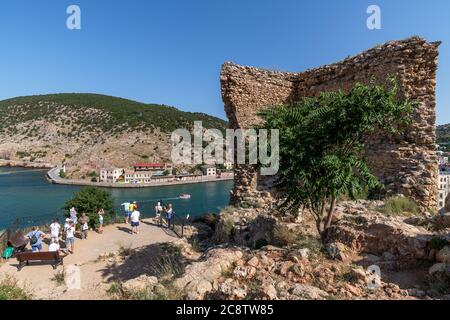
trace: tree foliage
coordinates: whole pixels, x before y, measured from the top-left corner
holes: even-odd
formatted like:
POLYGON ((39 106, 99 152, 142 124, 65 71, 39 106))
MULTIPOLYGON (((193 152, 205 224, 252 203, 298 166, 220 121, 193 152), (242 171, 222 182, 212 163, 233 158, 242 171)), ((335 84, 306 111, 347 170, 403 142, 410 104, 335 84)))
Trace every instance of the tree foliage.
POLYGON ((94 187, 87 187, 82 189, 77 193, 76 193, 72 199, 66 202, 63 208, 68 212, 73 206, 79 214, 85 213, 89 216, 90 220, 89 225, 93 228, 97 228, 99 224, 98 211, 103 208, 105 212, 104 220, 106 224, 114 214, 113 210, 114 206, 114 201, 110 193, 102 189, 94 187))
POLYGON ((395 80, 391 80, 389 88, 371 82, 367 85, 357 84, 347 92, 340 91, 323 93, 316 97, 305 98, 298 103, 266 109, 261 114, 265 122, 264 127, 268 129, 280 129, 280 168, 277 186, 286 192, 287 197, 284 206, 289 210, 297 212, 301 206, 310 210, 314 216, 318 231, 322 234, 331 224, 336 202, 339 196, 346 194, 352 198, 366 188, 382 187, 370 170, 364 157, 364 142, 368 135, 376 131, 394 134, 398 134, 411 119, 412 105, 407 101, 398 98, 398 89, 395 80))

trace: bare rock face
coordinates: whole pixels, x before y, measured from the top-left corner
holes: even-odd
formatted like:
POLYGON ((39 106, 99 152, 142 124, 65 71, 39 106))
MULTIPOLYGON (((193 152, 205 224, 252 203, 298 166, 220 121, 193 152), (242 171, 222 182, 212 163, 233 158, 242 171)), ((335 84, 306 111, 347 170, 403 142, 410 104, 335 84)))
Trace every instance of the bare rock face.
POLYGON ((428 260, 432 259, 428 245, 433 236, 431 232, 421 227, 411 225, 406 223, 404 217, 387 217, 375 211, 355 211, 349 208, 345 212, 340 220, 328 230, 326 237, 328 242, 339 242, 344 244, 352 250, 357 252, 368 253, 376 255, 382 255, 385 259, 414 260, 428 260))
POLYGON ((137 278, 133 279, 127 281, 122 284, 122 288, 126 291, 142 291, 147 290, 151 292, 156 285, 158 284, 158 280, 157 278, 153 276, 142 275, 137 278))
POLYGON ((328 293, 316 287, 309 285, 299 284, 297 285, 291 289, 291 293, 296 296, 300 298, 310 299, 315 300, 322 300, 328 297, 328 293))
POLYGON ((233 263, 242 258, 242 251, 235 249, 213 249, 207 252, 204 259, 201 261, 193 263, 186 267, 184 275, 174 281, 174 286, 182 290, 186 293, 188 299, 193 300, 201 299, 217 285, 217 281, 225 271, 226 271, 231 267, 233 263))
MULTIPOLYGON (((401 136, 384 136, 377 134, 368 137, 365 150, 372 170, 386 185, 389 193, 403 194, 416 200, 422 208, 435 208, 437 204, 437 164, 435 150, 435 93, 438 47, 439 43, 429 43, 417 36, 406 40, 389 42, 337 63, 298 73, 270 71, 228 63, 223 64, 221 75, 222 93, 226 113, 231 127, 247 129, 252 128, 261 123, 258 113, 264 108, 298 101, 305 97, 315 96, 323 92, 349 89, 357 82, 365 83, 374 77, 378 83, 384 84, 389 75, 395 75, 403 96, 417 103, 413 115, 414 120, 401 136)), ((235 171, 235 183, 232 195, 232 203, 236 204, 252 202, 249 198, 259 202, 273 192, 271 178, 259 176, 254 166, 238 165, 235 171)))
POLYGON ((446 263, 450 263, 450 246, 445 246, 445 247, 436 253, 436 260, 439 262, 446 263))

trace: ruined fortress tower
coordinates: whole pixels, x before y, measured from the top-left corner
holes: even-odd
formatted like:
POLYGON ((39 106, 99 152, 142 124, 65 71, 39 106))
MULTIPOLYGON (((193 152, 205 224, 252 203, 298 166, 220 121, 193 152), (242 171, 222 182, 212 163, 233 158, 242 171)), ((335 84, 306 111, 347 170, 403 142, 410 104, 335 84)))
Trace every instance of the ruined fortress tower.
MULTIPOLYGON (((262 121, 257 114, 262 108, 295 102, 304 97, 314 96, 324 91, 348 90, 357 82, 367 83, 371 78, 375 78, 378 83, 385 83, 388 76, 395 75, 399 84, 401 95, 417 103, 413 115, 413 121, 401 136, 391 136, 371 135, 366 144, 366 155, 374 174, 384 182, 390 192, 403 194, 412 198, 423 208, 435 208, 437 203, 437 183, 438 167, 435 146, 436 141, 435 124, 435 94, 438 48, 439 42, 428 42, 418 37, 413 37, 405 40, 389 42, 337 63, 297 73, 271 71, 225 63, 222 68, 221 75, 222 94, 230 127, 246 129, 254 127, 262 121)), ((254 199, 263 199, 269 196, 272 190, 267 178, 259 176, 254 167, 247 165, 237 165, 235 171, 235 184, 231 199, 233 205, 254 199)))

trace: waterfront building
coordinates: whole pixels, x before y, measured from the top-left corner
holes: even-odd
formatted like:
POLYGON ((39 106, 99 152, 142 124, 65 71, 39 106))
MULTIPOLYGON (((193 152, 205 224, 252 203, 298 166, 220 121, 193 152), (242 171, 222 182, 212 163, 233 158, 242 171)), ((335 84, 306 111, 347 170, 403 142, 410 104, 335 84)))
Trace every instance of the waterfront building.
POLYGON ((212 177, 217 175, 217 171, 215 166, 211 165, 205 165, 201 167, 203 168, 202 169, 203 175, 208 177, 212 177))
POLYGON ((124 179, 125 183, 134 184, 140 184, 151 183, 157 181, 172 181, 174 177, 171 177, 172 173, 172 166, 159 163, 140 163, 133 165, 132 170, 131 168, 125 169, 124 179))
POLYGON ((442 169, 439 173, 438 180, 438 209, 441 210, 445 207, 447 196, 449 195, 450 191, 450 171, 442 171, 442 169))
POLYGON ((105 168, 100 170, 100 180, 101 182, 110 183, 115 183, 119 181, 119 180, 123 180, 124 170, 123 168, 105 168))

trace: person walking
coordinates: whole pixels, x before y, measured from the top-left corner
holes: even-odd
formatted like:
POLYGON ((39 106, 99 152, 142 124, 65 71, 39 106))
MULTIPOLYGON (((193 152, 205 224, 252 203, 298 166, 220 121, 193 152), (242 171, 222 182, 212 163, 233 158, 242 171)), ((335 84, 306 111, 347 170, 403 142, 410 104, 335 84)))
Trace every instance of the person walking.
POLYGON ((161 202, 157 202, 157 205, 155 207, 155 217, 158 219, 160 219, 161 215, 163 212, 163 208, 161 204, 161 202))
POLYGON ((140 217, 140 213, 136 208, 131 214, 130 218, 131 220, 132 234, 139 234, 140 217))
POLYGON ((74 221, 68 221, 67 225, 65 229, 66 239, 65 241, 67 250, 71 253, 73 254, 74 253, 75 235, 75 224, 72 222, 74 221))
POLYGON ((31 249, 32 247, 32 252, 38 252, 42 251, 42 240, 45 236, 45 233, 41 232, 43 231, 40 231, 38 226, 33 226, 32 229, 32 231, 27 234, 26 237, 30 239, 31 249))
POLYGON ((90 219, 87 215, 86 213, 82 213, 82 215, 79 220, 81 231, 81 239, 87 239, 88 232, 89 228, 89 223, 90 219))
POLYGON ((73 225, 77 225, 78 221, 78 219, 77 214, 78 214, 75 208, 73 206, 70 210, 70 220, 75 224, 73 225))
POLYGON ((174 216, 172 204, 170 203, 169 203, 166 209, 166 216, 168 223, 168 228, 170 229, 172 225, 173 219, 173 214, 174 216))
POLYGON ((98 212, 99 224, 98 233, 102 234, 103 233, 104 219, 104 209, 100 209, 98 212))
POLYGON ((129 222, 130 217, 131 213, 130 208, 132 204, 129 202, 125 202, 120 205, 124 207, 124 209, 125 223, 128 224, 129 222))
POLYGON ((57 218, 55 218, 50 226, 50 231, 51 241, 55 240, 55 241, 59 242, 59 238, 61 227, 57 218))

